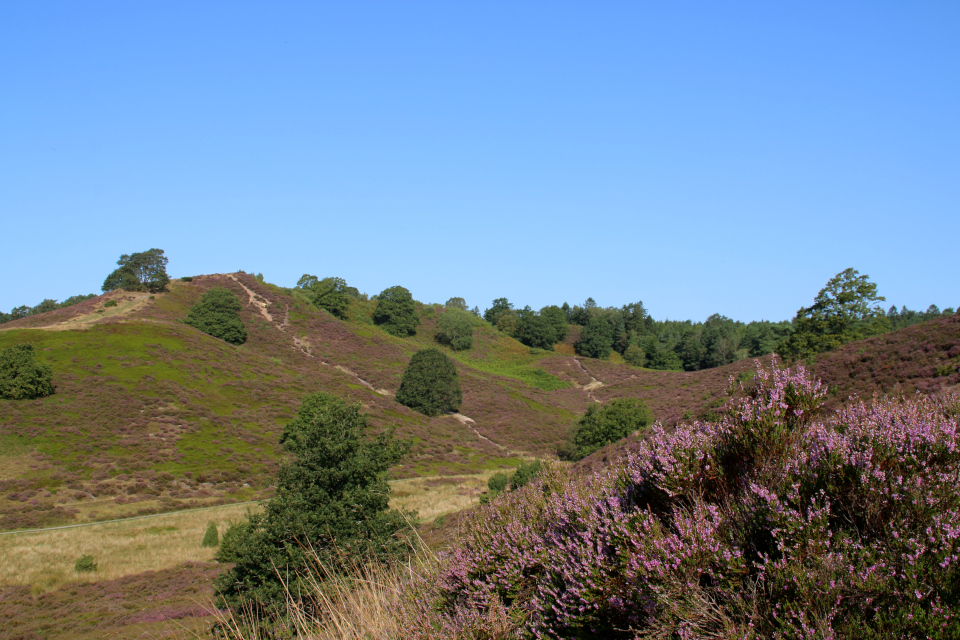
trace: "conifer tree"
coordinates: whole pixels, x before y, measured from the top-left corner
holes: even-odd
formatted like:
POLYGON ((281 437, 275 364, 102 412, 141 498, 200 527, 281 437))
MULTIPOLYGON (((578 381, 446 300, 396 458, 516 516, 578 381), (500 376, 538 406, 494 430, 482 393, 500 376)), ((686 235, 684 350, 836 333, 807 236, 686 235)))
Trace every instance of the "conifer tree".
POLYGON ((453 362, 436 348, 428 348, 415 352, 403 377, 395 398, 400 403, 428 416, 437 416, 450 411, 456 411, 463 400, 456 369, 453 362))

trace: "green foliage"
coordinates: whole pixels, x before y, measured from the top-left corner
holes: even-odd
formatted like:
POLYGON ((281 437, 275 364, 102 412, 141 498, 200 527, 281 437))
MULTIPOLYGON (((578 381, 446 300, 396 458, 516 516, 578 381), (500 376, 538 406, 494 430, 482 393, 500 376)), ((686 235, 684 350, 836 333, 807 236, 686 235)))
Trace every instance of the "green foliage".
POLYGON ((555 305, 551 305, 545 307, 540 310, 540 316, 546 320, 554 328, 553 345, 564 341, 567 336, 569 328, 566 314, 561 308, 555 305))
POLYGON ((119 305, 118 304, 116 300, 111 299, 104 302, 103 307, 107 308, 111 307, 115 307, 119 305))
POLYGON ((614 342, 613 328, 607 319, 598 315, 590 316, 581 334, 581 338, 575 345, 576 352, 580 355, 588 357, 605 359, 609 357, 614 342))
POLYGON ((286 425, 280 443, 295 459, 280 469, 275 497, 267 503, 264 513, 251 515, 245 524, 228 529, 217 560, 235 562, 234 567, 221 573, 214 585, 220 595, 218 605, 270 617, 283 609, 286 591, 297 593, 308 576, 323 581, 310 557, 313 552, 330 571, 368 561, 387 562, 403 555, 407 544, 398 535, 407 525, 403 514, 388 508, 390 488, 386 476, 389 467, 402 459, 412 443, 395 439, 391 429, 371 440, 364 435, 369 424, 359 405, 350 404, 323 392, 307 396, 298 410, 296 418, 286 425))
POLYGON ((505 298, 494 299, 491 308, 484 311, 483 318, 493 326, 497 326, 501 317, 512 310, 513 305, 505 298))
POLYGON ((105 292, 118 289, 132 291, 147 291, 154 293, 163 291, 170 280, 166 272, 166 266, 169 260, 164 255, 164 250, 154 248, 144 252, 122 255, 117 263, 120 267, 114 270, 105 280, 101 289, 105 292))
POLYGON ((304 274, 297 283, 297 288, 305 293, 308 300, 314 305, 327 311, 339 319, 346 319, 351 297, 351 289, 343 278, 329 277, 321 279, 314 275, 304 274))
POLYGON ((205 548, 212 547, 217 547, 219 544, 219 537, 216 522, 209 522, 202 541, 201 546, 205 548))
POLYGON ((252 532, 250 518, 249 520, 230 524, 220 540, 218 551, 215 556, 215 560, 221 563, 235 563, 240 557, 241 550, 246 540, 250 537, 252 532))
POLYGON ((235 345, 243 344, 247 337, 247 332, 239 313, 242 306, 236 295, 226 288, 216 287, 205 292, 200 300, 192 306, 184 322, 207 334, 235 345))
POLYGON ((457 309, 463 311, 468 311, 468 308, 464 298, 460 297, 453 297, 448 299, 444 306, 447 310, 453 309, 457 309))
POLYGON ((513 491, 527 484, 531 481, 539 474, 542 469, 542 463, 539 459, 534 461, 521 463, 513 474, 510 479, 510 490, 513 491))
POLYGON ((406 288, 399 286, 394 286, 383 291, 379 294, 372 318, 374 323, 393 335, 400 337, 407 337, 415 335, 416 329, 420 322, 411 293, 406 288))
POLYGON ((514 491, 527 484, 540 473, 543 468, 542 462, 539 459, 531 462, 522 462, 513 473, 509 475, 500 471, 488 479, 488 492, 481 496, 481 503, 486 503, 491 499, 507 491, 514 491))
POLYGON ((488 490, 494 494, 498 494, 506 490, 510 483, 510 477, 505 473, 499 472, 488 479, 488 490))
POLYGON ((437 416, 450 411, 457 411, 462 401, 462 395, 454 362, 436 348, 428 348, 419 351, 414 354, 403 376, 395 398, 398 402, 428 416, 437 416))
POLYGON ((646 360, 646 355, 643 349, 635 344, 634 344, 627 347, 623 354, 625 361, 632 366, 643 367, 646 360))
POLYGON ((0 398, 17 400, 43 397, 51 395, 55 392, 52 368, 48 365, 36 362, 34 354, 34 347, 30 344, 18 344, 0 351, 0 398))
POLYGON ((74 569, 78 573, 85 573, 96 572, 98 565, 93 555, 83 555, 75 561, 74 569))
POLYGON ((191 276, 183 276, 185 277, 181 277, 180 280, 182 282, 191 282, 193 281, 193 277, 191 276))
POLYGON ((818 294, 811 307, 801 308, 794 319, 794 332, 779 348, 780 354, 792 358, 805 358, 834 349, 848 342, 883 333, 889 326, 885 315, 875 302, 886 300, 877 294, 877 285, 869 281, 867 274, 860 276, 858 271, 849 268, 835 275, 818 294))
POLYGON ((607 445, 646 427, 653 421, 653 414, 642 400, 634 398, 620 398, 602 406, 598 404, 591 405, 580 421, 573 439, 578 458, 583 458, 607 445))
POLYGON ((448 307, 446 312, 440 315, 438 322, 438 330, 434 337, 439 343, 448 345, 455 350, 462 350, 471 349, 473 342, 473 326, 476 319, 469 312, 455 307, 448 307))
POLYGON ((517 338, 524 344, 530 347, 552 351, 557 340, 557 331, 555 326, 548 318, 535 314, 531 313, 525 315, 520 321, 517 330, 517 338))

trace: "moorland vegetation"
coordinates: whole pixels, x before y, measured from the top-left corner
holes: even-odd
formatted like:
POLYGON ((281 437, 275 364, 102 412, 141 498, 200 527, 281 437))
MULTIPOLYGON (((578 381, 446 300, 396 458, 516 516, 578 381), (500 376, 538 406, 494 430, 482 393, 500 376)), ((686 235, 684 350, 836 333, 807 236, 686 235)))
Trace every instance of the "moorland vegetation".
MULTIPOLYGON (((787 370, 774 362, 771 369, 758 368, 753 384, 743 385, 718 422, 684 424, 671 432, 658 425, 640 451, 593 475, 577 477, 570 469, 551 465, 526 487, 500 495, 473 513, 462 527, 463 536, 446 555, 418 559, 400 571, 375 573, 380 590, 365 589, 355 581, 339 584, 357 597, 333 598, 316 587, 314 615, 288 617, 289 627, 297 637, 416 638, 811 638, 957 637, 960 632, 960 533, 960 444, 959 440, 960 396, 879 398, 853 404, 830 415, 822 414, 827 389, 800 366, 787 370)), ((369 569, 357 579, 371 581, 369 569)))
MULTIPOLYGON (((637 573, 641 586, 625 595, 612 577, 633 570, 630 559, 595 556, 595 587, 585 588, 575 565, 565 574, 542 555, 545 543, 586 555, 577 545, 614 545, 641 535, 605 524, 596 501, 580 503, 583 485, 605 498, 611 519, 643 524, 642 534, 667 549, 685 521, 746 558, 735 566, 699 547, 686 549, 712 567, 697 596, 737 636, 745 620, 763 630, 770 619, 746 617, 731 594, 764 584, 776 588, 773 570, 799 571, 787 546, 749 539, 737 527, 791 526, 795 519, 746 519, 753 494, 743 488, 746 477, 804 516, 811 516, 784 488, 776 455, 800 456, 797 439, 814 450, 827 421, 789 422, 775 429, 784 451, 769 443, 730 443, 731 434, 761 433, 760 422, 737 422, 736 406, 724 410, 731 376, 744 382, 749 355, 779 349, 811 365, 834 386, 813 393, 823 413, 849 411, 849 394, 934 392, 960 382, 959 318, 949 309, 882 311, 876 286, 852 269, 838 274, 792 322, 743 324, 715 315, 703 323, 654 321, 639 302, 622 308, 558 305, 518 309, 501 297, 485 313, 454 296, 445 305, 420 303, 402 286, 368 297, 339 279, 304 275, 295 288, 280 288, 244 272, 160 281, 143 271, 143 265, 167 265, 161 250, 123 257, 111 281, 123 285, 98 298, 18 318, 0 331, 0 348, 29 346, 35 365, 50 368, 57 395, 31 400, 1 400, 0 409, 0 526, 13 528, 170 510, 271 496, 265 511, 225 531, 218 550, 221 560, 237 563, 218 578, 223 604, 256 612, 269 624, 289 625, 302 611, 329 611, 306 595, 287 610, 286 586, 307 594, 339 584, 356 586, 355 569, 398 580, 394 562, 409 550, 402 516, 387 509, 386 477, 422 477, 424 490, 459 473, 477 473, 489 489, 480 515, 449 518, 477 549, 488 549, 502 566, 464 563, 470 585, 455 586, 446 560, 409 561, 388 613, 401 628, 414 618, 427 625, 419 637, 455 637, 484 632, 489 637, 592 637, 635 627, 682 636, 694 605, 673 602, 677 577, 637 573), (692 423, 712 438, 708 455, 732 447, 755 467, 741 469, 720 455, 701 476, 723 485, 675 495, 668 476, 645 479, 641 458, 674 433, 690 433, 692 423), (303 413, 343 417, 331 438, 304 436, 312 444, 298 448, 289 433, 316 427, 303 413), (536 459, 557 454, 580 462, 575 470, 536 459), (652 606, 641 621, 624 618, 624 607, 652 606), (630 505, 629 486, 644 487, 651 499, 630 505), (764 574, 750 543, 774 562, 764 574), (524 539, 509 519, 519 513, 528 530, 524 539), (371 453, 379 438, 388 438, 390 453, 371 453), (368 476, 336 473, 363 466, 376 470, 368 476), (495 522, 514 550, 483 526, 495 522), (414 591, 430 610, 404 604, 414 591), (534 602, 530 594, 542 591, 554 600, 534 602), (566 516, 569 529, 550 523, 566 516)), ((937 618, 924 600, 892 622, 869 617, 859 630, 880 636, 908 616, 937 618)), ((887 551, 890 541, 860 522, 855 533, 829 519, 828 534, 844 541, 859 532, 887 551)), ((823 489, 833 505, 851 496, 865 505, 861 490, 833 480, 823 489)), ((748 385, 737 402, 773 402, 761 374, 755 391, 748 385)), ((782 628, 833 622, 798 620, 797 594, 777 602, 795 618, 782 628)), ((422 531, 433 540, 448 540, 442 510, 431 510, 439 518, 422 531)), ((829 475, 837 461, 812 461, 812 470, 829 475)), ((769 376, 782 381, 801 373, 775 370, 769 376)), ((707 623, 697 634, 722 633, 707 623)))

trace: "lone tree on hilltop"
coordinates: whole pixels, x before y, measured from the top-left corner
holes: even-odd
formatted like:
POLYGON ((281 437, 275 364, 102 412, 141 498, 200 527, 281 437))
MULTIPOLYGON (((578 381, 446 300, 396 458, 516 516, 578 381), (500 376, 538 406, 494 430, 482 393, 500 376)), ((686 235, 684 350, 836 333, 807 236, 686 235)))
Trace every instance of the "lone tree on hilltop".
POLYGON ((379 294, 376 307, 372 316, 373 322, 391 334, 400 337, 407 337, 415 335, 419 320, 415 305, 410 291, 401 286, 395 286, 384 290, 379 294))
POLYGON ((232 527, 225 533, 218 561, 237 563, 218 577, 214 585, 220 595, 218 606, 228 605, 235 611, 270 617, 284 611, 287 596, 310 590, 311 582, 326 577, 318 574, 317 558, 325 571, 335 571, 368 561, 387 562, 403 555, 407 544, 398 534, 408 526, 404 514, 388 508, 390 489, 386 476, 389 467, 401 460, 413 443, 396 439, 390 429, 369 440, 365 434, 368 423, 358 404, 348 404, 334 396, 320 392, 306 396, 294 419, 285 427, 279 443, 296 459, 280 468, 275 497, 267 503, 264 513, 250 515, 248 521, 232 527))
POLYGON ((888 329, 889 322, 877 302, 886 300, 877 294, 877 285, 869 281, 869 277, 849 268, 834 276, 817 295, 812 306, 800 309, 794 320, 794 331, 780 346, 778 350, 782 355, 793 358, 803 358, 834 349, 846 343, 880 334, 888 329))
POLYGON ((456 411, 462 402, 462 395, 456 369, 452 360, 435 348, 429 348, 418 351, 414 354, 407 369, 403 375, 401 383, 395 397, 398 402, 428 416, 437 416, 450 411, 456 411))
POLYGON ((216 287, 207 291, 196 304, 192 306, 184 322, 207 334, 235 345, 243 344, 246 340, 247 333, 239 312, 242 306, 236 295, 226 288, 216 287))
POLYGON ((51 395, 55 392, 52 369, 49 365, 39 363, 35 360, 33 344, 18 344, 0 351, 0 398, 17 400, 43 397, 51 395))
POLYGON ((164 250, 154 248, 144 252, 122 255, 116 264, 120 265, 105 280, 101 289, 105 292, 119 289, 130 291, 148 291, 152 293, 157 293, 163 291, 170 280, 166 272, 166 266, 169 260, 164 255, 164 250))

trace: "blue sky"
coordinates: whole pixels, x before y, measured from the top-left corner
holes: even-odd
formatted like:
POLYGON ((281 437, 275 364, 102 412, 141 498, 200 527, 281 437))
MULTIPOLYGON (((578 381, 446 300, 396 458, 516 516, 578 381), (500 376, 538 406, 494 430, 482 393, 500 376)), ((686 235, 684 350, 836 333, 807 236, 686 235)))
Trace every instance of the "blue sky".
POLYGON ((642 300, 655 317, 703 319, 715 311, 739 320, 791 318, 836 273, 850 266, 870 276, 890 304, 960 306, 957 251, 960 223, 960 2, 656 3, 512 2, 7 2, 0 6, 0 119, 1 309, 98 290, 120 254, 162 247, 172 276, 244 270, 263 273, 268 281, 291 287, 303 273, 339 277, 371 295, 399 283, 425 303, 460 296, 483 309, 497 296, 535 307, 594 298, 603 307, 642 300))

